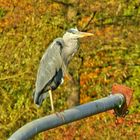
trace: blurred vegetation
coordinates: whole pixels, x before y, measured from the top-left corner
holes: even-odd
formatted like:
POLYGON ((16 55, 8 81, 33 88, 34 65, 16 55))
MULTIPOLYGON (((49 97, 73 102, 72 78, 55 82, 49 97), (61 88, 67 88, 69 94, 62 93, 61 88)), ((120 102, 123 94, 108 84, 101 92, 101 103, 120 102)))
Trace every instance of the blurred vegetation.
MULTIPOLYGON (((111 92, 111 88, 114 83, 124 84, 134 89, 134 94, 129 113, 123 123, 115 123, 115 118, 109 113, 104 113, 58 128, 42 133, 32 139, 36 140, 49 139, 59 139, 70 140, 74 139, 79 140, 84 139, 88 140, 93 139, 138 139, 140 135, 140 55, 140 2, 136 0, 131 1, 127 0, 94 0, 80 0, 76 1, 72 0, 24 0, 26 1, 18 0, 11 1, 7 0, 0 0, 0 139, 6 139, 19 128, 28 122, 45 115, 50 114, 50 105, 48 97, 42 106, 43 107, 38 108, 33 104, 32 93, 34 87, 38 65, 41 57, 48 45, 55 38, 63 35, 63 34, 68 28, 77 26, 81 30, 95 33, 95 36, 81 40, 81 46, 79 51, 74 58, 69 66, 69 70, 75 81, 78 81, 77 87, 78 85, 80 96, 80 102, 83 103, 106 96, 111 92)), ((57 112, 68 108, 67 101, 71 93, 69 82, 70 81, 66 79, 64 84, 53 93, 53 97, 55 102, 55 108, 57 112)))

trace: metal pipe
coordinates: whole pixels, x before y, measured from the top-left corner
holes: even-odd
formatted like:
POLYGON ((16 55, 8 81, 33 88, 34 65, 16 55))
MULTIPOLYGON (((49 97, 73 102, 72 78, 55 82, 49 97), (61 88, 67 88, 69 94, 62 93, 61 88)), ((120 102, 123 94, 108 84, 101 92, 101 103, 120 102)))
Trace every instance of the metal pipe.
POLYGON ((29 123, 25 125, 16 131, 8 140, 27 140, 37 134, 43 131, 45 131, 54 128, 58 126, 72 122, 86 117, 113 109, 117 108, 121 108, 121 107, 125 102, 125 97, 121 94, 118 93, 118 94, 111 95, 107 97, 94 101, 78 106, 64 111, 59 113, 57 113, 47 116, 40 118, 29 123))

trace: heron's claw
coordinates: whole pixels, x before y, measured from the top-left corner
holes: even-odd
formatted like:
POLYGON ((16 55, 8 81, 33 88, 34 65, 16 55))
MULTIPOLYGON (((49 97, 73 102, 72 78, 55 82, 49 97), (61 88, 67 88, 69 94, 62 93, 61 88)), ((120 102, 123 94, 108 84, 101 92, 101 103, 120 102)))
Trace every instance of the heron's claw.
POLYGON ((65 122, 65 118, 64 118, 63 114, 62 114, 58 112, 55 113, 57 117, 58 117, 64 122, 65 122))

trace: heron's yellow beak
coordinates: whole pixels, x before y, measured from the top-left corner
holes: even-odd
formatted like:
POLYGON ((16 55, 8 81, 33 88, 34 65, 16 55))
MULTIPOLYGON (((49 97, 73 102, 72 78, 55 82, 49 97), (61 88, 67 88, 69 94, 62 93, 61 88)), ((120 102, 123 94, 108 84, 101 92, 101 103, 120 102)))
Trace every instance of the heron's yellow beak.
POLYGON ((80 38, 88 36, 93 36, 95 34, 83 32, 79 32, 78 35, 80 38))

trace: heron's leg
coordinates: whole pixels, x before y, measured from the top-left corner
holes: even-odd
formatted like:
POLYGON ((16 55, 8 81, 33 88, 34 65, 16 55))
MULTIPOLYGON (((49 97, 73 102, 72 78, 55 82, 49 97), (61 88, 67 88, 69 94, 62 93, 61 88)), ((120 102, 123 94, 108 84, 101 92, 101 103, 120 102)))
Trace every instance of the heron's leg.
POLYGON ((52 112, 54 112, 54 108, 52 95, 52 91, 51 90, 47 91, 49 92, 50 100, 52 112))

